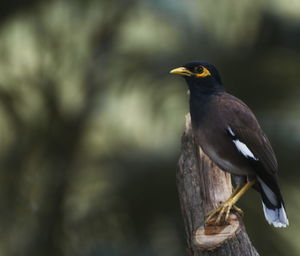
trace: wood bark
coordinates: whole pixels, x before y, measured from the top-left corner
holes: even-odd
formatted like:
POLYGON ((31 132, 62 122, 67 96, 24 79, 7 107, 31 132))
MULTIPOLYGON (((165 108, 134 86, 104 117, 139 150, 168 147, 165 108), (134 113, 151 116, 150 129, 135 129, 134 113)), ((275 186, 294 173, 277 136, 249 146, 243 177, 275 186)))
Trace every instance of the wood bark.
POLYGON ((199 146, 195 142, 191 126, 190 115, 187 115, 186 122, 186 129, 182 138, 182 150, 179 162, 179 168, 177 172, 177 183, 182 213, 183 216, 189 253, 194 256, 242 256, 260 256, 252 245, 248 236, 241 218, 236 214, 231 214, 229 225, 219 226, 204 226, 204 220, 207 212, 217 207, 223 202, 230 197, 232 190, 231 179, 230 174, 226 173, 218 168, 203 152, 199 146))

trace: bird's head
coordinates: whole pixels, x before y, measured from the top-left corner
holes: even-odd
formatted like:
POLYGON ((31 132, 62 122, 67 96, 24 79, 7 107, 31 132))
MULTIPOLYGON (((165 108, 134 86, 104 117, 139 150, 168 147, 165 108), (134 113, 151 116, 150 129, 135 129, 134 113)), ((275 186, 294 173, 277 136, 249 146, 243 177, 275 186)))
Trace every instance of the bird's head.
POLYGON ((215 67, 207 62, 195 61, 196 62, 191 62, 186 64, 182 66, 171 70, 170 72, 171 74, 175 74, 183 76, 185 78, 190 89, 197 89, 212 90, 220 88, 223 88, 222 85, 221 79, 219 73, 215 67))

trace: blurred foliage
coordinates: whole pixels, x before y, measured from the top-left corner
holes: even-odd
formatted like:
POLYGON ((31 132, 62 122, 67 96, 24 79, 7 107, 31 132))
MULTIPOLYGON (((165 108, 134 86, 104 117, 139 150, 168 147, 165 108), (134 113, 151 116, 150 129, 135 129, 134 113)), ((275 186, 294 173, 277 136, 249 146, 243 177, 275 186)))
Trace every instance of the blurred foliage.
POLYGON ((299 175, 297 162, 300 140, 300 93, 298 78, 300 63, 300 5, 299 1, 268 0, 216 1, 142 0, 30 1, 6 1, 0 13, 0 158, 1 164, 0 183, 1 223, 0 255, 185 255, 184 232, 175 184, 175 174, 180 148, 180 137, 184 127, 184 116, 188 110, 186 90, 183 82, 168 75, 170 69, 191 60, 204 59, 214 64, 219 68, 228 91, 243 99, 256 113, 264 129, 270 137, 279 160, 281 181, 291 225, 285 230, 274 229, 265 222, 258 196, 254 192, 247 194, 240 204, 246 209, 245 221, 250 236, 261 255, 300 255, 298 210, 300 206, 298 181, 299 175))

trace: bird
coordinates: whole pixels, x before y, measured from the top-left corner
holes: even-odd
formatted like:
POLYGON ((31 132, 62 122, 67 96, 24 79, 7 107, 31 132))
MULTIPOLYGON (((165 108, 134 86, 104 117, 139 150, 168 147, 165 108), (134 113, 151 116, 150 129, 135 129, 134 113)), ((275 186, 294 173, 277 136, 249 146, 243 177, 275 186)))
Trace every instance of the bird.
POLYGON ((278 182, 278 166, 275 154, 268 138, 261 128, 254 114, 248 106, 241 100, 225 91, 220 75, 215 66, 203 61, 195 61, 171 70, 170 73, 182 76, 186 81, 189 91, 189 103, 193 134, 195 135, 196 142, 214 163, 224 171, 230 173, 234 180, 239 181, 230 198, 218 207, 210 212, 204 223, 208 224, 219 225, 229 220, 229 216, 231 211, 243 212, 235 204, 245 192, 252 187, 261 194, 264 215, 268 223, 276 227, 287 227, 289 223, 283 199, 278 182))

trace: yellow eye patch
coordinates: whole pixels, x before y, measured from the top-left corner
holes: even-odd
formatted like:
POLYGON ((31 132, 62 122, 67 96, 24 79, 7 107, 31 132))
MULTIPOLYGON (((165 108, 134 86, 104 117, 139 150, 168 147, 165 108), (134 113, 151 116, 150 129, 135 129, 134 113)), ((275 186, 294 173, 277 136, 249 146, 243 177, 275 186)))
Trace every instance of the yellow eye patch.
POLYGON ((194 72, 193 75, 195 75, 195 76, 200 78, 200 77, 204 78, 202 77, 210 76, 211 74, 209 70, 203 66, 201 66, 202 70, 202 72, 200 73, 196 73, 195 71, 199 70, 199 67, 195 67, 194 70, 195 74, 194 72))

